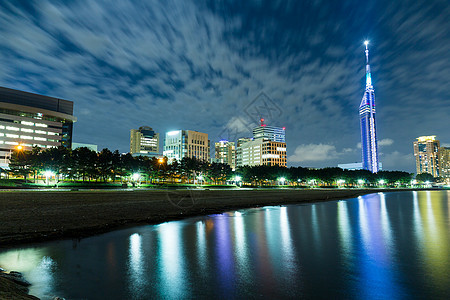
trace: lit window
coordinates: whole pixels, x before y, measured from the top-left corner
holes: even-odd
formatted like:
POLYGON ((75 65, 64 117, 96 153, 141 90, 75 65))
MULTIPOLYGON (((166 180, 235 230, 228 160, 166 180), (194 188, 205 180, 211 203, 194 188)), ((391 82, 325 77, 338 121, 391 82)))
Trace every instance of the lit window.
POLYGON ((34 123, 33 122, 21 121, 21 124, 30 126, 34 126, 34 123))
POLYGON ((36 123, 35 126, 40 127, 48 127, 48 125, 40 123, 36 123))
POLYGON ((5 144, 14 145, 18 145, 18 142, 14 142, 6 141, 5 144))
POLYGON ((0 129, 5 129, 5 126, 1 125, 0 124, 0 129))
POLYGON ((0 136, 4 136, 4 133, 0 133, 0 136))
POLYGON ((8 126, 7 125, 6 130, 19 131, 19 128, 10 126, 8 126))
POLYGON ((36 130, 35 133, 40 134, 47 134, 47 132, 46 131, 36 130))
POLYGON ((24 139, 33 139, 33 137, 31 136, 23 136, 22 134, 21 138, 24 139))
POLYGON ((34 131, 32 129, 22 128, 21 127, 21 131, 26 132, 32 133, 34 131))
POLYGON ((11 138, 19 138, 19 135, 11 134, 6 134, 6 137, 11 138))
POLYGON ((34 140, 42 141, 46 141, 46 138, 36 137, 34 137, 34 140))

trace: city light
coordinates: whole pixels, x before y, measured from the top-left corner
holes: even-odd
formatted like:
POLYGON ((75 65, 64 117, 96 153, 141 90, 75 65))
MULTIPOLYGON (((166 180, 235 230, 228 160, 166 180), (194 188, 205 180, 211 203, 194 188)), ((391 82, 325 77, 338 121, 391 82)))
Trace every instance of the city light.
POLYGON ((132 176, 133 180, 135 181, 139 180, 140 176, 140 174, 138 173, 134 173, 132 176))
POLYGON ((380 181, 379 179, 379 184, 382 185, 386 184, 385 183, 385 180, 381 179, 380 181))
POLYGON ((283 185, 284 185, 286 181, 285 177, 281 177, 281 179, 280 177, 278 181, 283 185))
POLYGON ((17 147, 17 150, 21 151, 23 148, 23 146, 19 144, 17 147))
POLYGON ((164 159, 162 157, 158 159, 158 163, 160 164, 164 163, 164 159))
POLYGON ((369 43, 369 41, 367 40, 366 41, 365 39, 364 44, 366 47, 369 43))
POLYGON ((338 181, 337 179, 337 184, 341 185, 345 183, 345 180, 341 179, 339 179, 338 181))
POLYGON ((361 179, 360 179, 357 181, 359 185, 363 185, 365 181, 361 179))
POLYGON ((235 176, 235 181, 238 182, 242 180, 242 177, 240 176, 235 176))

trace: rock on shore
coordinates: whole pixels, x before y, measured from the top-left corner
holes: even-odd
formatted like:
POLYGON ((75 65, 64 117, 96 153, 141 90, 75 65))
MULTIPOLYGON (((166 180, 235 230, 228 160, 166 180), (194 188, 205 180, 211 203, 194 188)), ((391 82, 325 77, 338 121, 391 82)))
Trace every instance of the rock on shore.
POLYGON ((30 283, 26 280, 20 272, 16 272, 14 271, 8 272, 1 268, 0 269, 0 299, 40 299, 36 297, 28 294, 29 290, 30 283))

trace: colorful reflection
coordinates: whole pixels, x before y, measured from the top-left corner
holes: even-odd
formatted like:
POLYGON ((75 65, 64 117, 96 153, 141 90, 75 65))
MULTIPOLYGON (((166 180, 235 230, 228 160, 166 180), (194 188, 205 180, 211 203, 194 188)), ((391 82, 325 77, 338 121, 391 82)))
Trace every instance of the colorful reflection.
POLYGON ((32 292, 43 299, 56 295, 67 299, 114 297, 124 299, 249 298, 351 298, 374 299, 416 298, 444 298, 450 294, 450 192, 421 192, 377 193, 343 201, 281 207, 270 207, 246 210, 124 230, 82 240, 73 247, 71 240, 0 252, 0 267, 20 271, 33 283, 32 292))

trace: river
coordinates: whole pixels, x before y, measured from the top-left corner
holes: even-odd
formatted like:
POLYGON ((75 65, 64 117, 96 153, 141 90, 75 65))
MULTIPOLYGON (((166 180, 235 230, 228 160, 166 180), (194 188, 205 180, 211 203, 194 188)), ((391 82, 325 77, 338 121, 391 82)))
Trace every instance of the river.
POLYGON ((42 243, 10 249, 0 249, 0 266, 6 269, 20 271, 33 284, 29 293, 44 299, 51 299, 56 296, 72 299, 178 299, 211 298, 223 299, 238 298, 332 298, 361 299, 450 298, 450 191, 419 191, 370 194, 352 199, 322 203, 248 209, 160 224, 135 227, 74 241, 67 240, 42 243))

